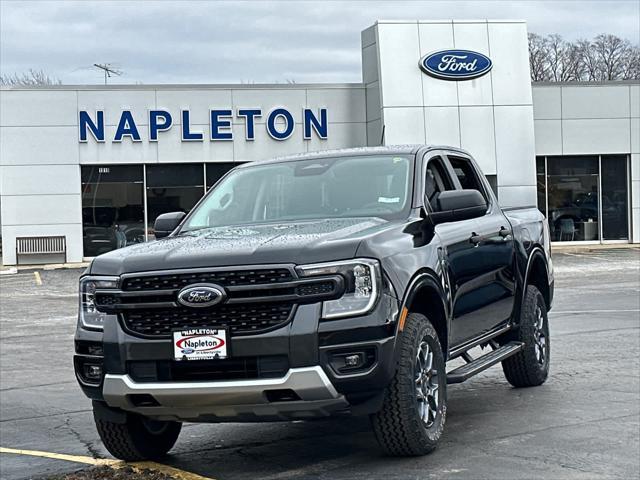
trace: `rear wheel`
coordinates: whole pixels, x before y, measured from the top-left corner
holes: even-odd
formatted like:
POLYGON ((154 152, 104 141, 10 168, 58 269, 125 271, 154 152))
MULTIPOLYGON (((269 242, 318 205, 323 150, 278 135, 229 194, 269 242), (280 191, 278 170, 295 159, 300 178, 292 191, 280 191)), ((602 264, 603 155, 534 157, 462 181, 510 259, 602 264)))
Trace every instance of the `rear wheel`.
POLYGON ((109 421, 95 415, 94 408, 94 418, 97 430, 102 441, 107 450, 115 457, 127 461, 137 461, 160 458, 166 454, 174 445, 180 433, 182 424, 178 422, 152 420, 145 417, 133 414, 126 414, 126 421, 122 423, 109 421))
POLYGON ((444 428, 446 413, 446 374, 443 353, 436 331, 425 316, 417 313, 412 313, 407 316, 405 327, 399 340, 400 356, 396 373, 386 391, 382 409, 371 417, 376 439, 387 454, 395 456, 414 456, 427 454, 435 449, 444 428))
POLYGON ((524 343, 524 347, 521 351, 502 362, 503 370, 507 381, 515 387, 521 387, 538 386, 545 382, 548 376, 550 361, 550 347, 549 326, 545 301, 539 290, 534 286, 529 285, 527 289, 521 311, 519 327, 514 332, 510 333, 509 340, 516 340, 524 343))

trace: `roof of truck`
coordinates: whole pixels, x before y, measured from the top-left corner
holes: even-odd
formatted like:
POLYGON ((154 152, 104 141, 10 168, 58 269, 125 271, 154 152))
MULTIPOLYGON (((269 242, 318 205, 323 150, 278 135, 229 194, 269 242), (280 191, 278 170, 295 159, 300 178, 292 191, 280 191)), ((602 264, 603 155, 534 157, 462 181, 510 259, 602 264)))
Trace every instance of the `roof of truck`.
POLYGON ((421 149, 443 149, 457 151, 463 153, 467 152, 456 147, 436 145, 412 144, 406 144, 402 145, 395 145, 368 147, 346 148, 296 154, 255 161, 243 165, 247 167, 252 165, 270 163, 276 163, 321 158, 354 156, 379 154, 415 154, 421 149))

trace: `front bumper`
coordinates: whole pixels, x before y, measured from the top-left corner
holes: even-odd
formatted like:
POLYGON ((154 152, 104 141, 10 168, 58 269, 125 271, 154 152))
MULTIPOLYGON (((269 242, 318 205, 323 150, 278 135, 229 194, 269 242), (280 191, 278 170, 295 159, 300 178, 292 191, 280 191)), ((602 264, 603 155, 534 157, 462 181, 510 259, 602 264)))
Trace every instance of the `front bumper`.
POLYGON ((202 382, 181 382, 137 383, 127 375, 106 374, 103 385, 103 396, 106 403, 110 406, 165 420, 198 421, 217 421, 258 418, 265 420, 301 419, 320 416, 328 416, 339 411, 347 409, 349 405, 344 396, 338 393, 321 367, 317 366, 290 369, 284 377, 279 379, 268 379, 202 382), (271 394, 280 394, 284 392, 293 400, 271 402, 271 394), (143 406, 136 404, 138 398, 147 402, 152 398, 157 405, 143 406))
POLYGON ((199 381, 162 377, 161 372, 174 365, 171 339, 145 339, 127 334, 118 322, 109 322, 102 333, 78 328, 76 334, 76 373, 81 387, 86 395, 111 407, 165 420, 208 422, 241 421, 264 421, 312 418, 347 413, 368 414, 379 408, 384 390, 395 373, 395 320, 392 316, 394 298, 383 294, 373 311, 364 316, 332 321, 319 321, 321 304, 299 305, 291 323, 279 329, 264 334, 232 337, 230 341, 230 357, 235 360, 269 357, 287 358, 286 368, 275 378, 222 379, 213 381, 204 378, 199 381), (104 377, 98 386, 84 383, 79 372, 83 361, 89 358, 78 351, 78 346, 88 342, 99 343, 104 349, 103 367, 104 377), (372 361, 364 368, 351 372, 337 372, 331 361, 332 355, 352 351, 367 351, 372 361), (146 378, 136 377, 136 367, 144 367, 151 374, 146 378))

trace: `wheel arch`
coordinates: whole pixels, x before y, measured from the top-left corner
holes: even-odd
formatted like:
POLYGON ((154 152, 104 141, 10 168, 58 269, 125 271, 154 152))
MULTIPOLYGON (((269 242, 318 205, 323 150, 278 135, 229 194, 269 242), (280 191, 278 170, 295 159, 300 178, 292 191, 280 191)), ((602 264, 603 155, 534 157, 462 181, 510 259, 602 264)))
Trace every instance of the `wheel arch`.
POLYGON ((422 271, 414 276, 407 289, 407 293, 402 303, 401 314, 405 314, 405 308, 410 312, 420 313, 428 318, 437 332, 445 358, 448 358, 449 334, 449 324, 447 310, 441 285, 435 273, 431 271, 422 271))
POLYGON ((527 287, 530 285, 534 286, 540 291, 544 298, 547 311, 551 308, 551 294, 549 282, 548 268, 546 258, 541 246, 536 246, 533 250, 529 258, 525 275, 525 280, 522 293, 521 304, 522 305, 524 301, 527 287))

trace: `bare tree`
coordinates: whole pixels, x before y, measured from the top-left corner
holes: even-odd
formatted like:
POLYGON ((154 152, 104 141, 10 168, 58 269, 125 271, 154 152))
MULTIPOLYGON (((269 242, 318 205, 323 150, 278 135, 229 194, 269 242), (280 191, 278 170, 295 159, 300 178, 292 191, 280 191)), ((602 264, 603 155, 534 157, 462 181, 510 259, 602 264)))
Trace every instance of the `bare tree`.
POLYGON ((529 55, 532 81, 602 81, 640 78, 640 46, 632 45, 629 41, 610 34, 600 34, 592 40, 581 39, 575 42, 567 42, 560 35, 554 34, 543 37, 533 33, 529 37, 529 55))
POLYGON ((583 75, 582 80, 591 81, 595 81, 599 79, 599 62, 594 48, 592 48, 592 42, 586 39, 582 39, 577 42, 577 46, 583 65, 583 75))
POLYGON ((543 37, 534 33, 529 33, 528 38, 529 60, 531 72, 531 77, 533 81, 543 81, 547 79, 546 75, 548 69, 546 61, 548 54, 548 41, 543 37))
POLYGON ((601 34, 596 37, 593 44, 598 60, 601 80, 612 80, 619 79, 624 69, 622 61, 625 57, 627 50, 631 47, 629 42, 611 34, 601 34))
POLYGON ((626 80, 631 79, 640 79, 640 46, 632 46, 626 53, 625 58, 623 62, 623 69, 622 78, 626 80))
POLYGON ((42 70, 29 69, 26 73, 17 74, 19 73, 0 75, 0 85, 11 86, 29 86, 52 85, 58 85, 62 83, 59 79, 50 76, 42 70))
POLYGON ((555 34, 547 36, 548 42, 548 46, 546 64, 548 65, 549 79, 553 81, 561 81, 561 72, 563 61, 563 56, 564 54, 562 46, 562 39, 559 35, 555 34))
POLYGON ((566 68, 566 77, 567 81, 581 81, 585 76, 586 69, 580 46, 574 43, 568 43, 565 50, 566 62, 565 60, 566 68))

